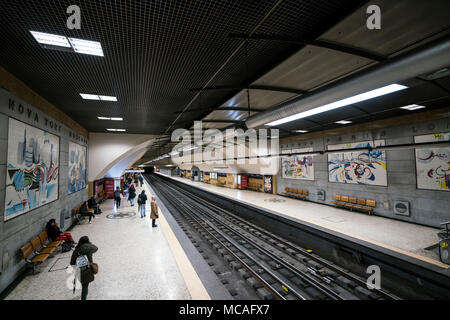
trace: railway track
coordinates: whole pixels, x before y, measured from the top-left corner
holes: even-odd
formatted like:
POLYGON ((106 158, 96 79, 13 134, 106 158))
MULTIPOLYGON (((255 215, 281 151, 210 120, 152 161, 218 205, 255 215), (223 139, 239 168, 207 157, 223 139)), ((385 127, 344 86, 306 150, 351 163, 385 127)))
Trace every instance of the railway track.
POLYGON ((179 224, 188 224, 193 229, 222 256, 224 261, 230 265, 256 291, 261 299, 300 300, 320 299, 331 300, 364 299, 385 300, 400 299, 388 291, 380 289, 367 290, 365 280, 322 258, 309 251, 241 218, 235 214, 201 198, 178 186, 170 183, 154 175, 148 175, 147 180, 163 202, 171 205, 175 212, 171 212, 179 224))

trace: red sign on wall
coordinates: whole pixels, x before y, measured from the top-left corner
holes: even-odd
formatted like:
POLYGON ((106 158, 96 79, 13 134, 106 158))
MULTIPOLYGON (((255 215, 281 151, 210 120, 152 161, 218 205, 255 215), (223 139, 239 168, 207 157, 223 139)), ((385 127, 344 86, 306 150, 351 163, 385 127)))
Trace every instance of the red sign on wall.
POLYGON ((105 191, 107 198, 114 198, 114 179, 105 179, 104 182, 105 191))

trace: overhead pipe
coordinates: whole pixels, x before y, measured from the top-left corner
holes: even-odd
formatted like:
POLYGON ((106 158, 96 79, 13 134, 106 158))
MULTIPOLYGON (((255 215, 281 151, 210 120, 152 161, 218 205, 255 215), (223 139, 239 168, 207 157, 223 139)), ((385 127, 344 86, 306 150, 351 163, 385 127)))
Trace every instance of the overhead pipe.
POLYGON ((361 71, 310 93, 304 95, 294 100, 272 108, 253 116, 248 119, 245 123, 248 128, 252 128, 261 127, 268 123, 291 116, 298 113, 306 111, 340 100, 395 83, 407 80, 446 67, 450 66, 450 34, 440 39, 435 40, 425 45, 382 62, 370 68, 361 71))

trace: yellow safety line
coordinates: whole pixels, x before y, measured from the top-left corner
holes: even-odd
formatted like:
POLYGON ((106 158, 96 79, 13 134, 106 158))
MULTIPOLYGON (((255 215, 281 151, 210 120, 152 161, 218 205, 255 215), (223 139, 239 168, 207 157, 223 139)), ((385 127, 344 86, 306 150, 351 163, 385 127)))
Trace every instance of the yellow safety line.
MULTIPOLYGON (((168 242, 170 248, 173 256, 176 262, 190 294, 193 300, 212 300, 194 268, 185 253, 183 249, 170 226, 159 207, 158 206, 159 218, 159 224, 163 231, 165 237, 168 242)), ((145 185, 149 195, 151 194, 150 189, 149 191, 148 187, 146 182, 145 185)))

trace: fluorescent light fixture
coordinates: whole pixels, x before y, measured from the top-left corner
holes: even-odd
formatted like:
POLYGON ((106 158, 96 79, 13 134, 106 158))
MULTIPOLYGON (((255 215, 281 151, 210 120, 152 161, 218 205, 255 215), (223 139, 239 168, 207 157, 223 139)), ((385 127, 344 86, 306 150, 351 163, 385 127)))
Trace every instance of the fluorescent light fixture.
POLYGON ((90 94, 80 93, 80 96, 84 99, 89 100, 93 100, 110 101, 116 101, 117 103, 117 98, 112 96, 105 96, 93 94, 90 94))
POLYGON ((407 110, 412 111, 425 108, 427 107, 415 104, 411 104, 413 105, 409 105, 401 107, 399 108, 407 110))
POLYGON ((83 99, 90 100, 100 100, 98 95, 90 94, 88 94, 80 93, 80 95, 83 99))
POLYGON ((100 42, 73 38, 68 38, 75 52, 79 53, 84 54, 99 56, 104 56, 102 48, 100 42))
POLYGON ((344 120, 339 121, 335 122, 335 123, 344 125, 347 124, 352 123, 352 121, 344 120))
POLYGON ((117 98, 113 96, 104 96, 100 95, 99 98, 100 100, 105 101, 117 101, 117 98))
POLYGON ((107 131, 116 132, 126 132, 126 129, 106 129, 107 131))
POLYGON ((57 35, 40 32, 32 31, 30 31, 30 32, 36 40, 38 42, 42 44, 44 44, 56 46, 66 47, 70 48, 71 46, 68 41, 66 37, 64 36, 57 35))
POLYGON ((306 133, 309 131, 305 130, 297 130, 294 132, 301 133, 306 133))
POLYGON ((119 121, 123 121, 123 118, 119 117, 102 117, 98 116, 97 118, 100 120, 106 120, 119 121))
POLYGON ((275 126, 289 122, 307 117, 339 108, 356 103, 374 98, 388 94, 408 88, 408 87, 402 85, 396 84, 392 84, 390 85, 373 90, 344 99, 322 106, 309 110, 295 114, 291 116, 280 119, 266 124, 268 126, 275 126))

